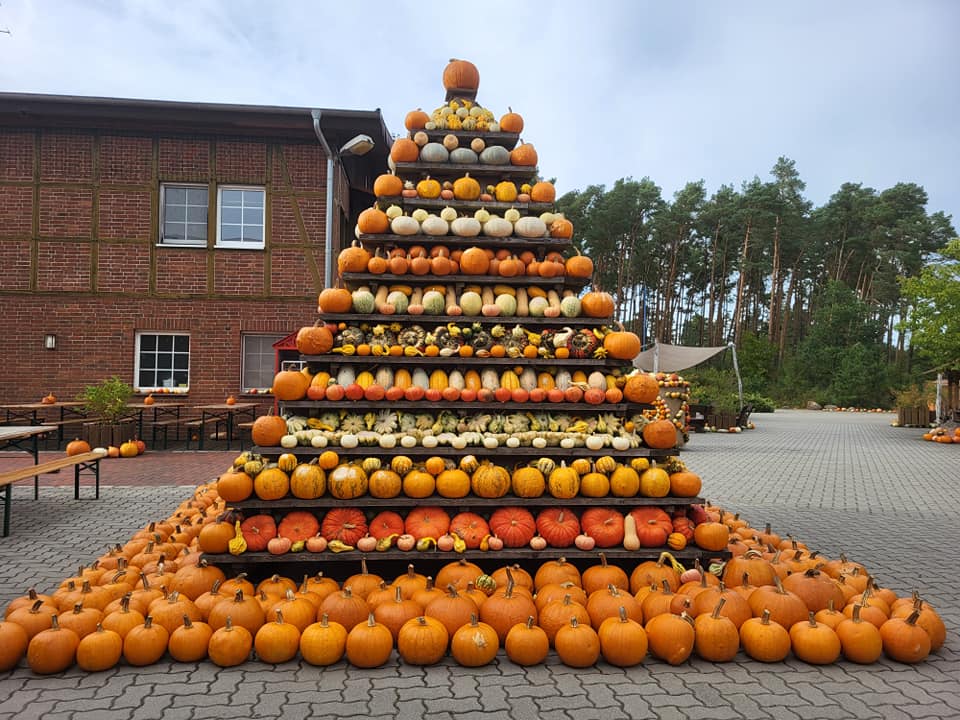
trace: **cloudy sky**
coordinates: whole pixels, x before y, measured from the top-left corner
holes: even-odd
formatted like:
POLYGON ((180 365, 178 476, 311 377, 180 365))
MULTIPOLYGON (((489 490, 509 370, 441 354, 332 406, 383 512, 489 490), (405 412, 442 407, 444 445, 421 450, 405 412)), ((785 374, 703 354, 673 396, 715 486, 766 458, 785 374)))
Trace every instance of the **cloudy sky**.
POLYGON ((430 109, 442 103, 441 71, 450 56, 471 59, 481 71, 480 101, 498 113, 511 106, 526 117, 524 138, 537 146, 543 176, 557 176, 560 192, 626 177, 650 176, 669 195, 689 180, 705 179, 709 189, 767 174, 780 154, 795 159, 811 200, 820 204, 846 180, 882 189, 900 181, 916 182, 928 189, 930 211, 943 210, 960 226, 960 2, 937 0, 654 1, 644 0, 434 2, 207 0, 1 0, 0 33, 0 89, 8 91, 381 110, 391 131, 401 131, 404 112, 418 106, 430 109))

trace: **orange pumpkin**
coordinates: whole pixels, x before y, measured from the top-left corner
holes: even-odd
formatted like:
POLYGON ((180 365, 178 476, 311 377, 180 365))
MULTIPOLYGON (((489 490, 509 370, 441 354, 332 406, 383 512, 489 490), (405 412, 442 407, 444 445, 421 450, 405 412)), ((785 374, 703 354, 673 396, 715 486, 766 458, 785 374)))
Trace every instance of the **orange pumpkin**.
POLYGON ((642 431, 642 436, 645 444, 649 447, 657 449, 667 449, 672 448, 676 445, 677 439, 676 427, 668 420, 656 420, 645 425, 642 431))
POLYGON ((407 162, 415 162, 419 157, 419 147, 412 139, 400 137, 395 140, 391 149, 390 154, 391 159, 396 163, 407 162))
POLYGON ((588 278, 592 276, 594 268, 593 262, 588 256, 581 255, 578 250, 576 254, 565 261, 566 275, 570 277, 583 278, 588 278))
POLYGON ((614 304, 612 296, 608 293, 601 291, 590 291, 584 295, 581 301, 581 307, 584 314, 589 317, 600 318, 606 318, 612 316, 614 311, 614 304))
POLYGON ((274 395, 278 400, 288 401, 303 399, 310 384, 310 378, 303 373, 297 370, 283 370, 275 375, 272 388, 274 395))
POLYGON ((403 188, 403 181, 393 173, 387 173, 379 175, 374 183, 373 189, 376 197, 393 197, 401 195, 403 188))
MULTIPOLYGON (((428 114, 421 109, 418 108, 407 113, 405 117, 405 126, 407 130, 413 131, 423 129, 430 118, 428 114)), ((378 195, 381 193, 375 193, 378 195)))
POLYGON ((476 247, 471 247, 464 251, 461 256, 459 261, 461 273, 469 275, 482 275, 488 272, 490 261, 483 249, 476 247))
POLYGON ((625 331, 621 330, 608 333, 604 338, 603 344, 609 355, 614 358, 625 360, 632 360, 640 353, 641 347, 641 343, 639 337, 633 332, 625 331))
POLYGON ((388 231, 390 224, 390 220, 384 212, 375 206, 362 211, 358 217, 357 226, 361 234, 381 234, 388 231))
POLYGON ((298 332, 296 338, 296 345, 299 352, 304 355, 320 355, 328 353, 333 348, 333 337, 329 329, 322 325, 317 324, 312 326, 304 326, 298 332))
POLYGON ((659 384, 655 377, 651 374, 641 372, 633 375, 628 378, 623 388, 624 397, 630 402, 648 404, 653 402, 659 395, 659 384))
POLYGON ((549 231, 551 237, 565 239, 571 238, 573 233, 573 225, 571 221, 559 215, 550 226, 549 231))
MULTIPOLYGON (((502 132, 519 134, 523 130, 524 122, 521 115, 512 111, 512 108, 508 107, 508 112, 501 117, 500 122, 500 128, 502 132)), ((550 202, 552 201, 543 201, 550 202)))
POLYGON ((551 182, 545 181, 539 181, 533 185, 530 191, 530 197, 532 202, 540 202, 551 203, 555 201, 556 197, 556 191, 555 187, 551 182))
POLYGON ((76 439, 67 444, 66 449, 66 454, 69 456, 85 453, 91 451, 91 446, 86 440, 76 439))
POLYGON ((369 252, 355 242, 354 244, 343 249, 338 256, 338 270, 340 273, 349 272, 356 272, 361 273, 366 271, 371 256, 369 252))
POLYGON ((477 90, 479 86, 479 72, 475 65, 469 61, 456 59, 451 59, 445 68, 442 75, 443 85, 446 90, 477 90))
POLYGON ((287 430, 286 422, 282 417, 275 415, 265 415, 256 419, 251 430, 252 441, 255 445, 266 447, 279 446, 281 437, 286 434, 287 430))
POLYGON ((320 311, 326 313, 346 313, 351 311, 352 307, 352 297, 350 291, 343 288, 326 288, 319 294, 318 303, 320 311))
POLYGON ((525 143, 521 140, 519 144, 510 153, 510 163, 515 166, 536 166, 539 158, 533 144, 525 143))

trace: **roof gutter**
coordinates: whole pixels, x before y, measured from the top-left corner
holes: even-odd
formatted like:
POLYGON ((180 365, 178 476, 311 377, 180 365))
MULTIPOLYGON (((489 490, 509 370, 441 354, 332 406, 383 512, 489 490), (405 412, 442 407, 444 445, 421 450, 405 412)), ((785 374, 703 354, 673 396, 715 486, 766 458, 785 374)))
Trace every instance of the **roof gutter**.
POLYGON ((324 111, 315 108, 311 112, 314 131, 327 156, 326 184, 324 268, 324 288, 333 287, 333 276, 332 272, 333 252, 332 237, 334 205, 334 155, 322 131, 320 122, 324 111))

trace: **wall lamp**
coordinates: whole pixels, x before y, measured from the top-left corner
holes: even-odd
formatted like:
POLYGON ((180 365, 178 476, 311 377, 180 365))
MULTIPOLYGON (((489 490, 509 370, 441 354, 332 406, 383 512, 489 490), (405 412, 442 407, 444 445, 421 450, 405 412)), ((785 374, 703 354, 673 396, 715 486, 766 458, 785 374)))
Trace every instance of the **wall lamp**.
POLYGON ((57 338, 55 334, 46 334, 44 340, 44 345, 45 349, 51 350, 56 349, 57 338))

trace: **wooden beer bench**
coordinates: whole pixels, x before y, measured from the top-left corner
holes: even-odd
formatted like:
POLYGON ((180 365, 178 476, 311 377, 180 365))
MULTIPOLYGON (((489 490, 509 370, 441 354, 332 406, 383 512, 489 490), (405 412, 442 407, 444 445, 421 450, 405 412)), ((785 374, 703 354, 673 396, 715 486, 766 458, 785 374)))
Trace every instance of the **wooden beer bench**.
POLYGON ((79 500, 80 480, 80 472, 88 472, 95 477, 95 499, 99 499, 99 461, 107 455, 105 450, 97 450, 68 456, 0 473, 0 485, 4 490, 4 515, 3 536, 9 536, 12 498, 12 484, 18 481, 35 477, 35 498, 39 481, 38 475, 54 472, 67 467, 74 466, 75 490, 74 498, 79 500))

